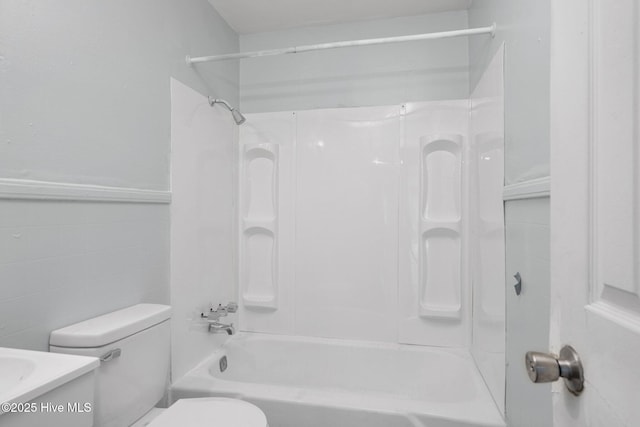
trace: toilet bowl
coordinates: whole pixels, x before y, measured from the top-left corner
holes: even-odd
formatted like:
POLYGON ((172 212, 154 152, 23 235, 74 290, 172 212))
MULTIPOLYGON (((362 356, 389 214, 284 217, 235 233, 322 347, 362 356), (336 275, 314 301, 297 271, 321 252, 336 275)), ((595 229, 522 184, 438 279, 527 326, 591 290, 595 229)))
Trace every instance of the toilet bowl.
POLYGON ((170 427, 201 427, 204 420, 212 420, 217 425, 228 427, 268 427, 266 417, 258 407, 242 400, 225 398, 197 398, 180 400, 161 412, 148 413, 165 397, 169 384, 170 360, 170 306, 155 304, 140 304, 53 331, 50 336, 50 351, 54 352, 99 357, 102 365, 97 369, 94 414, 94 427, 170 427))
POLYGON ((212 424, 227 427, 243 427, 252 426, 268 427, 265 415, 259 408, 252 404, 236 399, 210 397, 212 398, 195 398, 179 400, 146 425, 150 427, 170 427, 203 426, 203 420, 212 420, 212 424))

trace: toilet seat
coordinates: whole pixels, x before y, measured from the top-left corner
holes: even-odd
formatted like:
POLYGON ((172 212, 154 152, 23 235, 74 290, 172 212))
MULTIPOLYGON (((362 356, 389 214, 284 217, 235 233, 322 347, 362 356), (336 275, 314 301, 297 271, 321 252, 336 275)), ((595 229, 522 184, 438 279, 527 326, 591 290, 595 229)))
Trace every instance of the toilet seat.
POLYGON ((241 400, 228 398, 214 398, 191 398, 178 400, 150 423, 147 427, 201 427, 205 425, 216 425, 227 427, 268 427, 265 414, 255 405, 241 400))

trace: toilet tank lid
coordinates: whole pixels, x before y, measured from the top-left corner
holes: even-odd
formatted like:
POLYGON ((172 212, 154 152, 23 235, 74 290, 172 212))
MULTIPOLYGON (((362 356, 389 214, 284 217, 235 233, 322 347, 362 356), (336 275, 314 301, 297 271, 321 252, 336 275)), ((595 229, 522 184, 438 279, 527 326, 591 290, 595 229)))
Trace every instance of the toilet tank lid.
POLYGON ((50 345, 60 347, 85 348, 100 347, 122 339, 169 319, 171 315, 171 306, 156 304, 138 304, 56 330, 52 331, 50 335, 50 345))

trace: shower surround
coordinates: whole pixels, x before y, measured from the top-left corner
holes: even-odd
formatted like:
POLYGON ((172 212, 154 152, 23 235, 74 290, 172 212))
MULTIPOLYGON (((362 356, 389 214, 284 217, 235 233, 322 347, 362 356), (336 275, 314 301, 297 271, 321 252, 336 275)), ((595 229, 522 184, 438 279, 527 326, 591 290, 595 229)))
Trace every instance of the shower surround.
POLYGON ((240 128, 239 276, 240 322, 244 331, 453 347, 468 347, 471 335, 468 245, 468 164, 469 100, 407 103, 395 106, 350 108, 247 114, 248 122, 240 128))
POLYGON ((226 112, 208 108, 206 98, 192 92, 182 101, 176 92, 176 109, 187 113, 177 116, 172 130, 183 137, 172 146, 190 161, 175 165, 175 223, 198 228, 188 235, 201 242, 184 240, 183 232, 173 236, 183 240, 171 281, 182 290, 175 293, 175 335, 175 362, 171 398, 215 396, 239 397, 257 404, 266 414, 272 427, 318 426, 504 427, 504 276, 502 51, 498 54, 469 99, 412 103, 379 107, 345 108, 247 114, 247 121, 237 128, 226 112), (210 242, 219 241, 223 228, 210 225, 214 205, 233 198, 228 194, 211 197, 218 187, 231 191, 226 165, 237 166, 237 249, 211 252, 210 242), (237 336, 212 335, 195 327, 206 302, 227 302, 231 298, 240 304, 237 336), (237 265, 238 281, 209 272, 214 258, 226 266, 237 265), (201 217, 178 222, 184 212, 198 213, 201 217), (223 257, 236 253, 236 261, 223 257), (225 156, 213 151, 224 147, 225 156), (228 131, 240 132, 229 139, 228 131))

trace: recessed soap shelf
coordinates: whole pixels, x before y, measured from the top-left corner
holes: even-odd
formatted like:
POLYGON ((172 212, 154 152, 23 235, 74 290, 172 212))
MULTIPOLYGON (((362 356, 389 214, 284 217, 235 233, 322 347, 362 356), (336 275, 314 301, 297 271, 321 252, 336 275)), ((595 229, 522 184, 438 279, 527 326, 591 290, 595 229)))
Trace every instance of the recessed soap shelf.
POLYGON ((419 278, 418 313, 420 317, 429 318, 460 319, 462 314, 462 256, 461 237, 462 150, 463 136, 459 134, 437 134, 420 137, 420 213, 419 278))
POLYGON ((240 291, 243 307, 248 308, 255 307, 277 309, 278 295, 278 236, 277 232, 278 208, 278 170, 279 150, 277 144, 270 143, 244 144, 242 152, 241 192, 242 196, 240 210, 242 214, 240 252, 240 291))

